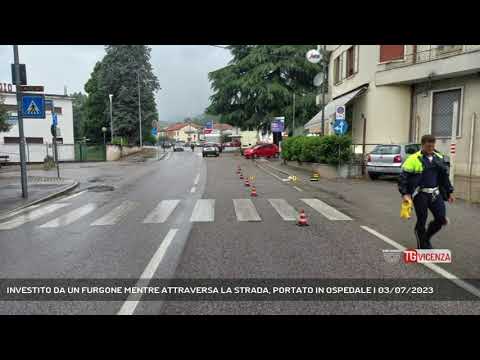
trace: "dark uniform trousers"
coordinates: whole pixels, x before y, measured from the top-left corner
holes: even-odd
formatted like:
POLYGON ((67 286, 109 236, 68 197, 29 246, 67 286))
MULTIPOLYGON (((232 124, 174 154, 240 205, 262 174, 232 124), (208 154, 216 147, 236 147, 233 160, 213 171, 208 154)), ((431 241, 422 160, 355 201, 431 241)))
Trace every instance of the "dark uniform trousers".
POLYGON ((414 206, 417 218, 415 229, 417 235, 417 239, 429 239, 440 230, 442 226, 447 224, 445 203, 441 195, 435 197, 431 194, 422 192, 419 192, 413 199, 414 206), (428 229, 425 228, 429 210, 433 213, 434 219, 429 224, 428 229))

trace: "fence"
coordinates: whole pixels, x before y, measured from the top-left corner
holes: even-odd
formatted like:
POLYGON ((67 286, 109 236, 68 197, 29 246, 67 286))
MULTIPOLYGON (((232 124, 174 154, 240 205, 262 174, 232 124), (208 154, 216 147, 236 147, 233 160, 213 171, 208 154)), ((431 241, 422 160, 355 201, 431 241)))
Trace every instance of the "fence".
MULTIPOLYGON (((42 163, 47 155, 53 157, 54 153, 54 149, 51 143, 45 144, 26 144, 25 150, 26 154, 26 161, 30 163, 42 163)), ((9 162, 16 163, 20 163, 19 144, 0 144, 0 155, 9 155, 9 162)), ((60 161, 75 161, 75 150, 73 144, 58 144, 58 156, 60 161)))
POLYGON ((106 145, 89 145, 82 143, 75 143, 75 161, 106 161, 106 145))

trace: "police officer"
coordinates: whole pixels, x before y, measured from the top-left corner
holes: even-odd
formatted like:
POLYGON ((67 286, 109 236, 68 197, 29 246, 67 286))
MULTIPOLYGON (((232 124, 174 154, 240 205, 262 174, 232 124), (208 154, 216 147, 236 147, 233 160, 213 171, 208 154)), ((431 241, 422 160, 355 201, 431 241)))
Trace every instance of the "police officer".
POLYGON ((439 231, 443 226, 447 224, 445 201, 451 203, 455 200, 452 194, 454 190, 449 180, 448 169, 441 154, 435 150, 435 144, 436 138, 432 135, 424 135, 421 140, 421 150, 409 156, 402 166, 402 172, 399 180, 398 187, 404 201, 413 199, 414 206, 417 218, 417 222, 415 228, 415 234, 417 241, 417 247, 420 249, 432 249, 431 237, 439 231), (429 223, 427 230, 426 225, 429 209, 435 218, 429 223))

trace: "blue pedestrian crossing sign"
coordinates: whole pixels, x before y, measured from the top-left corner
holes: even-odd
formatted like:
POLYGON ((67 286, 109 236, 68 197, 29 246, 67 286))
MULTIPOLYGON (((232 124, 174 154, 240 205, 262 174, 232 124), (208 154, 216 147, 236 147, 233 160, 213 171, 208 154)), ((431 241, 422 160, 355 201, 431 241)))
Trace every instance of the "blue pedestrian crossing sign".
POLYGON ((336 120, 334 123, 334 124, 333 128, 336 135, 344 135, 347 133, 348 129, 348 123, 344 120, 336 120))
POLYGON ((44 95, 30 94, 22 94, 22 117, 24 118, 45 119, 45 102, 44 95))
POLYGON ((151 132, 152 136, 155 136, 156 137, 158 133, 157 128, 152 128, 151 132))

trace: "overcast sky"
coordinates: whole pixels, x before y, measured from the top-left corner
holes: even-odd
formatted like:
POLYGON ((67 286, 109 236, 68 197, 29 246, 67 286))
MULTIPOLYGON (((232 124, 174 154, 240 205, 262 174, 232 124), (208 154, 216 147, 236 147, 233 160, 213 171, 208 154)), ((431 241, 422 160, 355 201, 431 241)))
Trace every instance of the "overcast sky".
MULTIPOLYGON (((176 45, 160 46, 152 46, 151 62, 162 88, 156 95, 157 107, 159 112, 160 120, 169 122, 181 120, 188 116, 200 115, 208 105, 211 92, 208 76, 208 72, 225 66, 231 58, 229 51, 210 46, 194 45, 190 46, 176 45)), ((45 93, 63 94, 66 85, 68 93, 80 91, 84 93, 84 86, 92 71, 95 63, 103 57, 105 52, 103 46, 70 45, 66 46, 54 45, 29 45, 19 47, 20 62, 26 64, 28 83, 32 85, 45 85, 45 93)), ((12 46, 0 45, 0 82, 11 83, 11 72, 10 65, 13 61, 13 51, 12 46)))

